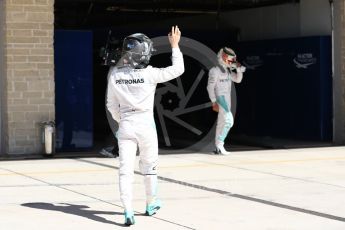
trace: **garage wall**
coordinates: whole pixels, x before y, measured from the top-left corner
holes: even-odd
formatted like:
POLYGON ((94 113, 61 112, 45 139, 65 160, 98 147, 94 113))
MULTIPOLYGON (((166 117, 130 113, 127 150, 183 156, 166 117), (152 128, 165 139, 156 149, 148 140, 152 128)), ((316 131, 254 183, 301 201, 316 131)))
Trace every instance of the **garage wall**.
POLYGON ((41 150, 41 143, 40 122, 47 120, 54 120, 55 115, 54 90, 54 64, 53 41, 54 17, 54 0, 5 0, 5 32, 6 36, 5 49, 5 63, 7 70, 6 74, 7 88, 6 92, 7 96, 7 121, 5 121, 8 138, 5 143, 8 154, 18 154, 39 153, 41 150))
POLYGON ((232 26, 240 28, 241 33, 241 41, 270 39, 294 37, 320 35, 331 35, 331 28, 330 5, 328 0, 301 0, 299 4, 295 3, 254 9, 236 11, 228 13, 224 13, 221 15, 222 19, 232 26))
POLYGON ((230 25, 238 27, 240 30, 240 38, 242 41, 281 38, 291 37, 298 36, 299 32, 299 24, 300 20, 299 9, 300 8, 299 4, 288 4, 284 5, 245 10, 242 10, 221 14, 222 20, 227 21, 230 25))
POLYGON ((4 14, 5 16, 4 9, 4 0, 0 0, 0 156, 4 155, 6 151, 5 148, 5 138, 6 136, 4 128, 5 114, 5 107, 6 109, 5 102, 5 80, 5 69, 4 52, 4 48, 3 48, 5 32, 4 28, 5 19, 4 14))
MULTIPOLYGON (((300 3, 294 3, 244 10, 239 10, 231 12, 222 12, 218 20, 216 12, 213 12, 207 15, 195 16, 158 21, 154 21, 149 24, 145 22, 144 24, 137 23, 129 26, 132 27, 150 27, 159 28, 164 30, 168 27, 174 24, 178 24, 183 29, 194 29, 198 30, 207 29, 219 29, 224 30, 229 29, 233 31, 237 28, 240 32, 240 40, 244 41, 270 39, 295 37, 306 36, 310 36, 331 35, 331 13, 329 0, 300 0, 300 3)), ((128 28, 129 24, 123 27, 128 28)))
POLYGON ((334 135, 333 139, 335 143, 340 144, 345 144, 345 63, 345 16, 345 0, 335 0, 334 3, 334 65, 333 88, 333 93, 334 115, 334 135))
POLYGON ((300 22, 301 36, 327 35, 331 35, 331 9, 330 5, 329 0, 301 0, 300 5, 300 22))

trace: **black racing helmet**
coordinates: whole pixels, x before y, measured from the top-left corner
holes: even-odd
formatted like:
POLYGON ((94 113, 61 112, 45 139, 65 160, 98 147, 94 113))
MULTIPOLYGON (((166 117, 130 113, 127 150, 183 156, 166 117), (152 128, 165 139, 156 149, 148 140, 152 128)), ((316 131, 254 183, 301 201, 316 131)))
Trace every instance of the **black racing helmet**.
POLYGON ((122 56, 126 64, 130 65, 131 67, 139 69, 141 68, 145 68, 149 63, 151 57, 154 50, 152 41, 145 35, 141 33, 136 33, 126 37, 123 42, 122 52, 122 56))

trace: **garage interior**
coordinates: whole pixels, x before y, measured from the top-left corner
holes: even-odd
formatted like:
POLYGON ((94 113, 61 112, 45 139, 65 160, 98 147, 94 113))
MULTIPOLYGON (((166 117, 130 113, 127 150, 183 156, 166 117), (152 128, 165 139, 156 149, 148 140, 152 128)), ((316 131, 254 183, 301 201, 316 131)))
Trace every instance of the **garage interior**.
MULTIPOLYGON (((77 67, 66 68, 66 59, 60 65, 56 60, 56 97, 57 145, 58 151, 98 151, 104 147, 116 145, 113 137, 114 133, 110 128, 105 103, 108 66, 103 65, 99 54, 100 48, 105 46, 110 32, 114 46, 120 46, 122 39, 129 34, 141 32, 151 37, 166 35, 172 25, 178 24, 182 31, 183 36, 197 41, 208 47, 215 53, 223 46, 233 47, 237 53, 239 61, 247 64, 247 71, 241 84, 236 85, 237 103, 235 123, 226 140, 226 144, 231 151, 255 149, 308 147, 332 145, 332 73, 331 6, 329 1, 319 0, 221 0, 217 1, 175 0, 138 1, 130 0, 93 1, 89 0, 55 0, 55 29, 56 43, 62 46, 55 46, 55 53, 63 50, 62 59, 68 54, 73 61, 80 56, 89 57, 90 66, 82 62, 75 65, 84 67, 83 73, 66 71, 77 67), (292 61, 300 58, 298 63, 310 61, 313 68, 305 69, 292 61), (79 92, 72 89, 86 87, 79 92), (264 67, 251 69, 256 64, 264 67), (67 105, 66 101, 74 101, 74 104, 67 105), (86 46, 88 54, 82 55, 86 46), (63 91, 66 87, 72 91, 63 91)), ((187 125, 183 126, 170 118, 165 119, 164 127, 169 133, 169 142, 164 136, 164 130, 156 114, 156 120, 160 151, 170 153, 196 151, 209 151, 208 142, 212 141, 216 115, 209 107, 177 117, 199 130, 202 135, 191 132, 187 125)), ((186 73, 181 77, 186 92, 191 87, 202 70, 203 76, 189 102, 190 107, 209 102, 206 90, 207 78, 207 68, 193 57, 185 56, 186 73)), ((166 93, 159 95, 159 102, 164 110, 173 111, 180 106, 181 95, 158 84, 157 88, 166 93)), ((161 54, 152 57, 152 66, 162 67, 169 65, 169 54, 161 54)))

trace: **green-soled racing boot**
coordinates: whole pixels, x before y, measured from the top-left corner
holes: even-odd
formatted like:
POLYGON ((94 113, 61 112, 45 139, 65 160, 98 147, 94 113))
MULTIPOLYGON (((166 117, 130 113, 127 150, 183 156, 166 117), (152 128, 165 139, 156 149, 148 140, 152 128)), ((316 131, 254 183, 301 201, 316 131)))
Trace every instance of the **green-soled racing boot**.
POLYGON ((146 205, 146 210, 145 214, 148 216, 152 216, 153 215, 160 209, 162 205, 160 200, 158 199, 154 199, 154 201, 146 205))
POLYGON ((127 212, 126 210, 124 214, 125 218, 125 225, 127 226, 134 225, 135 223, 134 217, 134 213, 130 211, 127 212))

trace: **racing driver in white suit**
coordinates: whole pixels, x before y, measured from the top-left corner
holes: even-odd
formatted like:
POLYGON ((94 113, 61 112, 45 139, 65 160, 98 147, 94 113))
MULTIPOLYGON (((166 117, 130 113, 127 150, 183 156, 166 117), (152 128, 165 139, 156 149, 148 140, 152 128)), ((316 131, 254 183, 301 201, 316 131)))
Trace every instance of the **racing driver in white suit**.
POLYGON ((120 66, 112 68, 108 82, 107 95, 107 107, 112 116, 119 124, 117 135, 119 147, 119 160, 120 164, 119 175, 120 197, 124 207, 125 225, 131 225, 135 223, 132 202, 132 186, 136 153, 139 147, 140 157, 139 168, 144 177, 144 181, 146 193, 146 215, 152 216, 161 207, 161 203, 157 196, 157 175, 158 153, 158 142, 153 112, 155 91, 157 83, 165 82, 175 78, 183 74, 184 70, 184 65, 183 56, 179 48, 179 44, 181 33, 178 27, 174 26, 168 36, 170 44, 172 48, 172 65, 165 68, 155 68, 148 65, 153 49, 152 42, 146 35, 139 33, 131 35, 125 38, 123 44, 121 62, 120 66))
POLYGON ((234 121, 233 116, 231 112, 231 92, 232 82, 241 83, 243 76, 243 72, 245 72, 245 67, 241 66, 236 60, 236 55, 234 51, 229 48, 225 47, 220 49, 217 56, 218 58, 218 65, 210 69, 209 74, 207 89, 210 99, 212 103, 212 109, 218 113, 215 141, 215 154, 227 155, 230 153, 224 147, 224 141, 227 136, 230 129, 233 125, 234 121))

